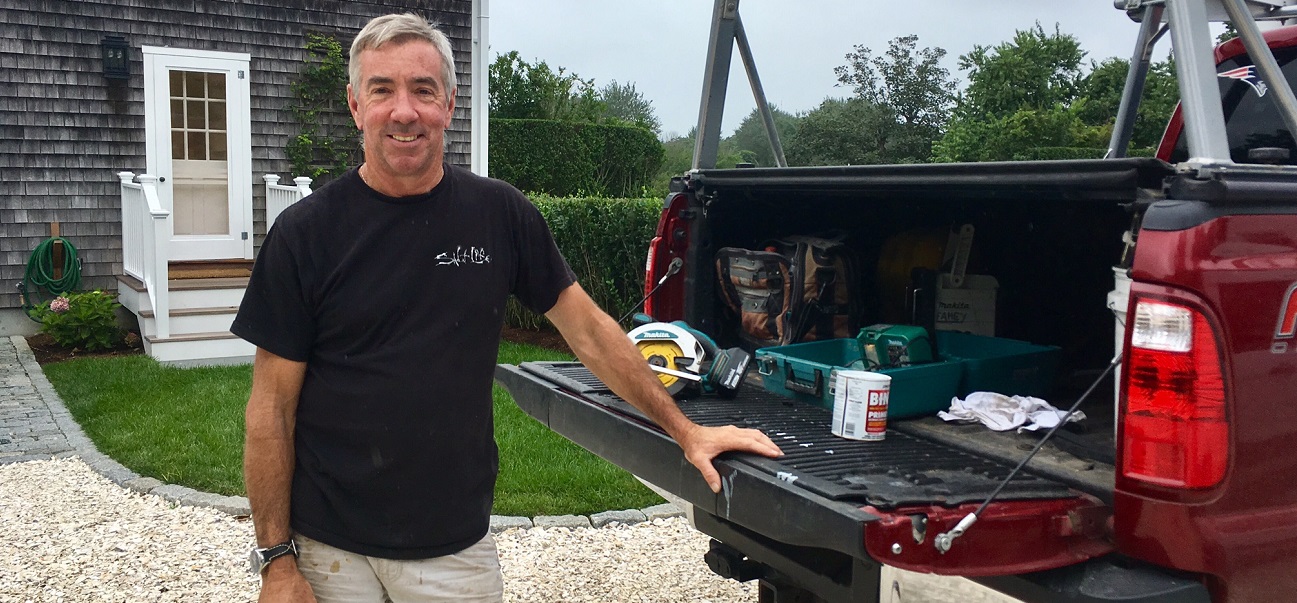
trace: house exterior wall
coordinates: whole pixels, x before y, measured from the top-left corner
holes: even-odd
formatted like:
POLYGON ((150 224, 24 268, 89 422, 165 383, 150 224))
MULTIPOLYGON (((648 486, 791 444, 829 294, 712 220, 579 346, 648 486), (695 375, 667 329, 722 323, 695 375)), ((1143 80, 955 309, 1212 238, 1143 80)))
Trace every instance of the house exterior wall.
POLYGON ((116 289, 115 276, 122 271, 120 190, 117 171, 145 171, 144 73, 141 46, 160 46, 251 54, 250 72, 255 240, 258 245, 265 232, 263 173, 279 174, 287 184, 293 175, 284 152, 285 143, 300 130, 288 106, 294 100, 290 86, 304 63, 306 33, 333 34, 346 44, 371 17, 392 12, 414 12, 442 25, 455 51, 458 91, 455 116, 448 134, 448 162, 467 167, 470 163, 471 36, 472 0, 113 0, 0 0, 0 310, 19 307, 18 287, 33 249, 50 235, 50 223, 59 222, 61 235, 75 245, 82 262, 82 289, 116 289), (127 38, 131 67, 129 80, 106 80, 102 73, 101 39, 111 34, 127 38))

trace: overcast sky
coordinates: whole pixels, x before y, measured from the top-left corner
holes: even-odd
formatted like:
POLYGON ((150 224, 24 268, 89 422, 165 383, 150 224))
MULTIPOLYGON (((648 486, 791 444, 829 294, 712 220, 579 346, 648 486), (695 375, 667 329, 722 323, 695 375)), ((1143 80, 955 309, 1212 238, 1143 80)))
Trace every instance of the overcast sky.
MULTIPOLYGON (((1089 58, 1130 57, 1138 27, 1108 0, 797 0, 740 0, 740 13, 768 101, 792 113, 811 110, 827 97, 846 97, 851 91, 836 84, 833 68, 846 63, 844 56, 860 43, 881 54, 893 37, 917 33, 919 47, 942 47, 948 52, 946 67, 962 82, 965 75, 956 69, 956 58, 977 45, 996 45, 1038 21, 1051 33, 1056 22, 1063 32, 1076 36, 1089 58)), ((666 134, 685 134, 696 124, 713 0, 489 0, 491 58, 514 49, 528 62, 543 60, 553 67, 562 67, 602 86, 613 80, 632 83, 652 104, 666 134)), ((727 136, 756 105, 739 58, 735 51, 723 126, 727 136)), ((1158 48, 1164 53, 1170 42, 1163 39, 1158 48)))

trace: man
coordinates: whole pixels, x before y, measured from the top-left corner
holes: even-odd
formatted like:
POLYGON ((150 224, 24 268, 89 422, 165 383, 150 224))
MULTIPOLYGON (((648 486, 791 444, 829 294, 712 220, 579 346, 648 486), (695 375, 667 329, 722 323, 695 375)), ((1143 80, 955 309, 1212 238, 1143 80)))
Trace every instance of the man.
POLYGON ((232 331, 258 346, 246 417, 245 480, 254 518, 263 580, 261 601, 498 601, 503 584, 488 524, 498 460, 492 432, 490 389, 506 299, 510 294, 549 318, 592 372, 671 434, 714 491, 721 485, 711 459, 727 449, 776 456, 781 451, 759 430, 699 427, 683 416, 616 323, 585 295, 556 248, 539 212, 514 188, 443 163, 443 138, 454 111, 453 57, 447 38, 417 15, 382 16, 370 22, 351 45, 348 103, 364 141, 364 163, 284 212, 266 238, 232 331))

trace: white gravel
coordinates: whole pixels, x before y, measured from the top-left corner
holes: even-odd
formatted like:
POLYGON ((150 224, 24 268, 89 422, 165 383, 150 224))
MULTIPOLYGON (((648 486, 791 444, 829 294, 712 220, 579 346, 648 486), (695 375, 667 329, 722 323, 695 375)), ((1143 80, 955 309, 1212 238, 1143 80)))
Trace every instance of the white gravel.
MULTIPOLYGON (((165 601, 243 602, 255 600, 258 580, 246 570, 246 554, 253 537, 252 522, 206 508, 174 505, 156 496, 139 494, 116 486, 79 460, 74 458, 0 465, 0 602, 165 601)), ((505 580, 505 602, 587 601, 649 603, 684 601, 756 601, 756 586, 721 579, 710 572, 701 560, 709 538, 691 529, 682 517, 593 529, 538 528, 506 531, 497 536, 505 580)))

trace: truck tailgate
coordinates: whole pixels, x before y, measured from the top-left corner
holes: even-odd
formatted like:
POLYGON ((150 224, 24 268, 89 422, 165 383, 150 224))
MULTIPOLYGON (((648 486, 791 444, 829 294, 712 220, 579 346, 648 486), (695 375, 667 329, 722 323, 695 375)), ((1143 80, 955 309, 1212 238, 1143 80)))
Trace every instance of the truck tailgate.
POLYGON ((963 575, 998 575, 1043 570, 1079 562, 1112 551, 1105 534, 1109 507, 1054 480, 1025 472, 1016 477, 950 552, 941 555, 932 544, 937 534, 949 530, 995 490, 1013 467, 926 438, 890 430, 883 442, 855 442, 829 434, 830 412, 748 386, 732 401, 709 396, 679 402, 681 410, 697 423, 710 426, 731 425, 761 429, 785 451, 785 457, 769 459, 747 454, 725 454, 715 462, 724 484, 721 494, 713 494, 673 441, 641 413, 616 396, 579 363, 548 362, 497 366, 496 377, 525 412, 588 450, 695 505, 700 510, 792 545, 826 549, 911 570, 963 575))

